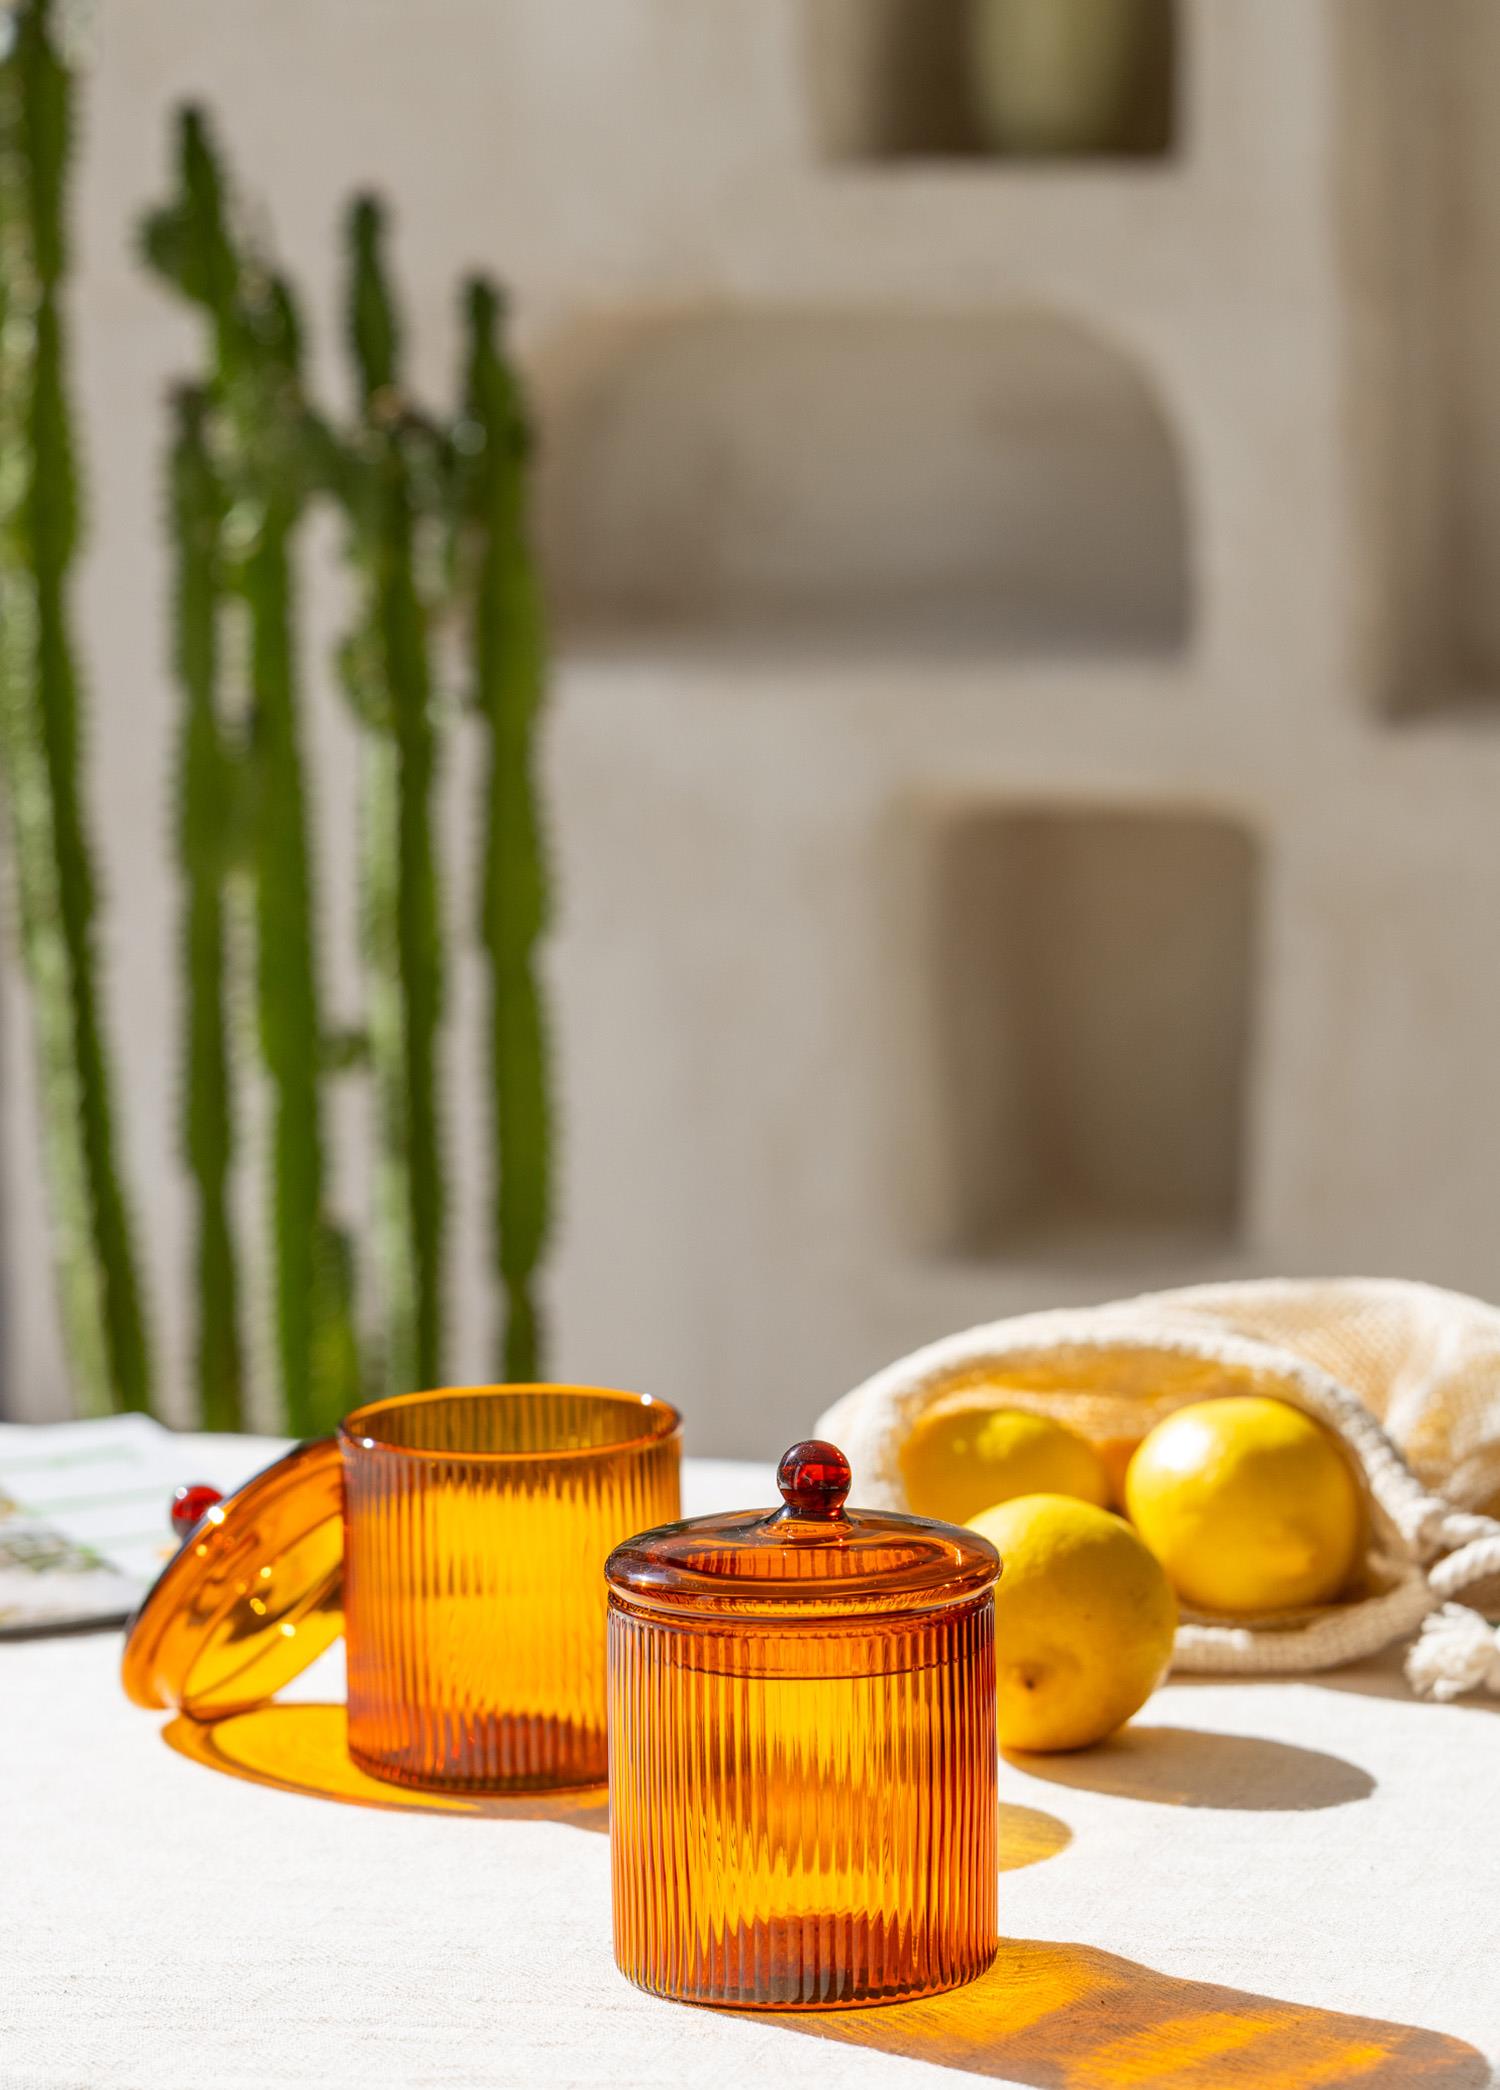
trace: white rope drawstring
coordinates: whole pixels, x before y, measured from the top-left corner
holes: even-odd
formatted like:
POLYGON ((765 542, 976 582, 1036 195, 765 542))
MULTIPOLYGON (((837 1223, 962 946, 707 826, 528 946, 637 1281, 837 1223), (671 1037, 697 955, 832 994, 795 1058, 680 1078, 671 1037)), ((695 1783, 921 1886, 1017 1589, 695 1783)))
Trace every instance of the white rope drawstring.
POLYGON ((1481 1689, 1500 1697, 1500 1628, 1492 1627, 1482 1615, 1458 1603, 1447 1603, 1425 1620, 1407 1658, 1404 1671, 1417 1696, 1445 1703, 1481 1689))

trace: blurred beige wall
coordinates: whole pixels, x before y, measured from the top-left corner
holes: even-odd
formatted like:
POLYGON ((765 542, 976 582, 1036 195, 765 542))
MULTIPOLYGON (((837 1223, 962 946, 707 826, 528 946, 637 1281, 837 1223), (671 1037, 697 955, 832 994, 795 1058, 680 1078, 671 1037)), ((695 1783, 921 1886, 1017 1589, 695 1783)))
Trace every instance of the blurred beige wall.
MULTIPOLYGON (((86 434, 92 528, 79 594, 121 1105, 175 1412, 184 1414, 186 1215, 172 1120, 177 1059, 160 395, 197 354, 193 330, 134 264, 133 225, 166 180, 169 110, 185 95, 208 101, 243 187, 309 299, 319 381, 338 390, 336 234, 342 199, 366 182, 392 198, 420 390, 450 396, 457 275, 478 263, 512 283, 548 445, 540 518, 564 629, 548 755, 563 919, 551 960, 563 1101, 554 1367, 679 1399, 697 1449, 772 1452, 852 1380, 913 1343, 990 1314, 1231 1272, 1396 1271, 1495 1293, 1500 1192, 1499 726, 1486 682, 1499 539, 1489 489, 1500 426, 1490 322, 1500 270, 1497 32, 1477 0, 1188 0, 1172 159, 1033 167, 960 156, 861 159, 869 15, 812 0, 98 0, 76 206, 74 387, 86 434)), ((24 1414, 65 1407, 36 1182, 24 1009, 8 974, 3 1005, 7 1404, 24 1414)), ((328 532, 310 545, 306 651, 316 704, 325 947, 339 1013, 354 1008, 348 736, 324 664, 340 605, 328 532)), ((456 1183, 453 1378, 484 1377, 490 1357, 471 968, 454 967, 448 1142, 456 1183)), ((448 761, 452 935, 467 934, 473 753, 460 739, 448 761)), ((362 1125, 340 1104, 341 1200, 358 1221, 362 1125)))

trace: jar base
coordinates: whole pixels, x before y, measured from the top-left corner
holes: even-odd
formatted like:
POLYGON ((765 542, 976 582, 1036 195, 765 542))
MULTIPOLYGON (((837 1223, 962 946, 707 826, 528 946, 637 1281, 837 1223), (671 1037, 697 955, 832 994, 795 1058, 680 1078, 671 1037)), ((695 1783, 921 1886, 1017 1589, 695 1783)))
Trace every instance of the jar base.
POLYGON ((531 1772, 502 1777, 482 1773, 446 1775, 423 1770, 364 1752, 349 1743, 348 1756, 358 1769, 380 1782, 401 1788, 441 1794, 461 1795, 477 1799, 560 1796, 603 1790, 607 1784, 607 1767, 602 1761, 597 1769, 588 1765, 551 1774, 531 1772))
POLYGON ((769 2014, 814 2014, 888 2007, 923 2000, 964 1987, 989 1971, 999 1944, 998 1938, 968 1964, 937 1978, 857 1987, 855 1992, 829 1996, 767 1995, 763 1992, 699 1989, 659 1982, 620 1966, 619 1971, 636 1987, 651 1995, 697 2007, 769 2014))

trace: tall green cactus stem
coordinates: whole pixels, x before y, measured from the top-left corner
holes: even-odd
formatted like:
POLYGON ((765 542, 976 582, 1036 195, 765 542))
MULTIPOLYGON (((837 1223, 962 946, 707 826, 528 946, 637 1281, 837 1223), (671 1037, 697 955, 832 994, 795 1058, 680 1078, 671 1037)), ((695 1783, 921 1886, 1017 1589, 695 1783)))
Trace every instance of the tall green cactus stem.
POLYGON ((430 656, 430 608, 417 572, 424 491, 434 483, 435 440, 400 395, 400 333, 384 267, 382 214, 373 199, 362 198, 350 214, 349 340, 358 381, 360 417, 347 474, 353 554, 360 585, 360 624, 344 650, 345 676, 368 735, 361 819, 365 956, 370 998, 370 1041, 379 1102, 379 1237, 385 1313, 384 1368, 391 1390, 439 1384, 442 1375, 444 1184, 437 1100, 438 1054, 443 992, 440 902, 431 817, 436 761, 430 656))
POLYGON ((295 517, 287 503, 268 501, 255 542, 243 564, 240 583, 250 614, 253 705, 251 736, 252 841, 256 931, 256 998, 261 1051, 273 1092, 271 1211, 273 1275, 283 1405, 288 1426, 300 1435, 331 1420, 314 1384, 314 1350, 322 1301, 319 1264, 324 1156, 319 1081, 320 1035, 312 933, 311 867, 295 693, 293 581, 289 545, 295 517))
POLYGON ((22 945, 35 1013, 41 1109, 52 1193, 64 1328, 76 1394, 85 1410, 150 1405, 150 1366, 132 1226, 117 1167, 94 933, 95 894, 82 802, 80 692, 68 627, 69 575, 78 537, 75 463, 64 387, 61 288, 65 264, 65 190, 71 140, 71 87, 57 44, 52 0, 24 0, 12 17, 12 45, 0 68, 0 733, 13 829, 22 945))
POLYGON ((299 329, 289 289, 234 245, 219 166, 202 116, 189 109, 180 126, 180 198, 147 222, 146 253, 153 265, 210 318, 215 354, 205 396, 213 415, 230 512, 223 537, 226 581, 245 605, 249 625, 248 858, 255 925, 255 993, 260 1052, 271 1086, 270 1255, 282 1405, 287 1425, 301 1434, 330 1424, 352 1396, 348 1260, 324 1209, 325 1160, 320 1085, 323 1045, 316 963, 312 868, 299 722, 292 550, 319 452, 318 431, 301 394, 299 329))
POLYGON ((220 713, 219 608, 224 589, 222 535, 228 504, 206 440, 207 405, 202 391, 186 387, 175 396, 171 475, 171 510, 177 561, 175 596, 175 666, 183 700, 179 761, 178 851, 185 896, 182 935, 186 1012, 181 1138, 197 1201, 195 1260, 196 1361, 201 1421, 209 1429, 239 1429, 243 1423, 244 1370, 239 1315, 239 1277, 229 1204, 234 1128, 228 1000, 228 890, 238 816, 236 758, 220 713))
POLYGON ((534 1380, 541 1370, 542 1335, 535 1283, 549 1228, 551 1120, 544 1014, 536 959, 549 912, 547 867, 537 797, 537 736, 545 692, 545 638, 540 589, 526 534, 525 491, 529 439, 517 384, 501 345, 501 302, 491 285, 474 281, 466 292, 468 344, 465 415, 456 432, 466 517, 473 534, 472 649, 475 707, 488 730, 489 752, 482 831, 480 933, 490 972, 490 1061, 495 1152, 494 1225, 506 1306, 501 1358, 507 1379, 534 1380))

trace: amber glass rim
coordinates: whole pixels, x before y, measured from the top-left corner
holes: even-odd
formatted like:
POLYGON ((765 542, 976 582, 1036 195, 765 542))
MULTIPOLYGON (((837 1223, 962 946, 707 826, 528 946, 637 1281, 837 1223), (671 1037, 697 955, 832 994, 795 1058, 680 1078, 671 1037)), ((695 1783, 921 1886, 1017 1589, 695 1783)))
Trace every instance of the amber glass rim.
POLYGON ((338 1426, 339 1443, 358 1453, 374 1452, 419 1462, 497 1466, 563 1462, 605 1461, 667 1444, 682 1431, 681 1413, 657 1396, 620 1389, 565 1382, 508 1382, 451 1386, 382 1397, 353 1410, 338 1426), (554 1447, 458 1450, 396 1443, 370 1432, 369 1425, 385 1415, 450 1400, 485 1395, 504 1397, 528 1394, 583 1396, 609 1408, 637 1408, 646 1425, 632 1435, 598 1445, 559 1445, 554 1447))

